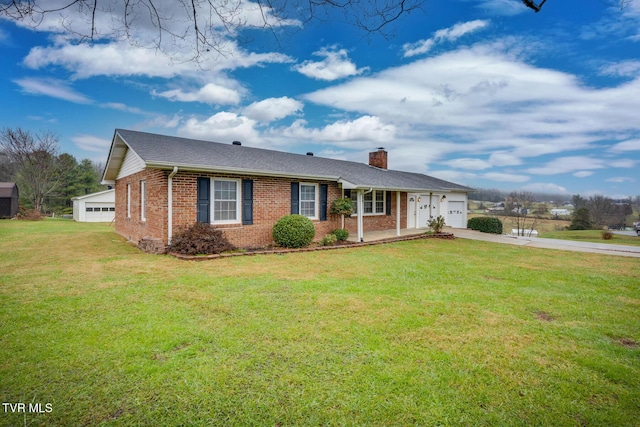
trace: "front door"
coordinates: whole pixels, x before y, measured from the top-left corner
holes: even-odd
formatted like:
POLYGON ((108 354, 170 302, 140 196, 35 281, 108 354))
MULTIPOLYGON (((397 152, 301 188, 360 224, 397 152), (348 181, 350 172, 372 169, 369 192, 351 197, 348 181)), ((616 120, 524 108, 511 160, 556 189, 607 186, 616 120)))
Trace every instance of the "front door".
POLYGON ((416 228, 417 214, 417 201, 418 195, 414 194, 408 194, 407 215, 407 228, 411 229, 412 228, 416 228))
POLYGON ((408 199, 407 224, 407 228, 424 228, 428 227, 428 223, 431 215, 437 216, 439 213, 439 200, 437 200, 435 196, 431 197, 431 205, 430 202, 430 198, 429 194, 419 194, 408 194, 408 199))

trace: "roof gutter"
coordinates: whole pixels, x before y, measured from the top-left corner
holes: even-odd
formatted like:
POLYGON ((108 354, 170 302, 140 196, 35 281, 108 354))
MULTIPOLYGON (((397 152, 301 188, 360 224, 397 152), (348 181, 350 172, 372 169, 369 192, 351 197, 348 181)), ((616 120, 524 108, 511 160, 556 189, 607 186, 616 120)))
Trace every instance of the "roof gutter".
POLYGON ((167 225, 168 239, 167 243, 170 245, 172 240, 172 233, 173 213, 172 182, 174 177, 178 171, 178 167, 174 166, 172 171, 168 177, 168 212, 167 225))
MULTIPOLYGON (((341 178, 339 176, 325 175, 314 175, 296 174, 278 171, 264 171, 241 168, 227 167, 212 167, 204 165, 183 165, 178 165, 183 170, 194 172, 230 173, 231 174, 258 176, 264 176, 281 177, 305 179, 312 179, 332 181, 337 181, 341 178)), ((151 162, 146 162, 146 168, 153 168, 170 169, 177 165, 169 163, 149 161, 151 162)))

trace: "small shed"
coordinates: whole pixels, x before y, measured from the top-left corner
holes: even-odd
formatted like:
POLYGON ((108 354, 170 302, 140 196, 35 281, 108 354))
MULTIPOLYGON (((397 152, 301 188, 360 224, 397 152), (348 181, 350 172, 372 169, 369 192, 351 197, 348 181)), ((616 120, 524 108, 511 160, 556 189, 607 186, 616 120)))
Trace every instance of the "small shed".
POLYGON ((0 219, 12 218, 16 216, 18 212, 19 195, 18 188, 16 184, 12 182, 0 182, 0 219))
POLYGON ((72 198, 73 204, 73 220, 80 222, 110 222, 114 220, 115 214, 115 189, 111 189, 100 192, 85 195, 72 198))

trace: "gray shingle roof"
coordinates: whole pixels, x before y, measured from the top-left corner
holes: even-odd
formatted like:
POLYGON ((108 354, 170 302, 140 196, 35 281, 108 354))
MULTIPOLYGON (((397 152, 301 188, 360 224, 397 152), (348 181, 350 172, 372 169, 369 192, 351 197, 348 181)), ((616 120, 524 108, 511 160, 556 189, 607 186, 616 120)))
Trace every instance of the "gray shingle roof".
MULTIPOLYGON (((116 129, 114 139, 114 145, 118 137, 144 161, 147 167, 171 168, 177 166, 182 169, 221 171, 263 175, 284 176, 342 181, 346 188, 373 188, 395 190, 447 190, 467 192, 473 189, 429 176, 423 174, 375 168, 363 163, 332 159, 243 146, 153 134, 135 131, 116 129)), ((113 159, 109 158, 104 179, 114 179, 118 170, 108 168, 113 159)), ((112 145, 110 156, 115 151, 112 145)))

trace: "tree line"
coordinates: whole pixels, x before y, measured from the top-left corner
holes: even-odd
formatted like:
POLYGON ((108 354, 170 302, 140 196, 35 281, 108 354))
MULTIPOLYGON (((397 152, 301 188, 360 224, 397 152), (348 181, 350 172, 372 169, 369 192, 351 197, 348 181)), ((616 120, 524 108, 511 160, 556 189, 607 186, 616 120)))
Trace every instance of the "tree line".
POLYGON ((19 190, 19 203, 22 209, 31 209, 41 213, 72 214, 72 198, 108 189, 100 184, 103 165, 87 159, 78 160, 68 153, 60 153, 59 136, 50 130, 34 132, 20 128, 3 128, 0 132, 0 182, 16 182, 19 190))
POLYGON ((503 203, 504 208, 497 214, 513 218, 519 234, 525 235, 527 230, 533 230, 539 220, 550 213, 549 205, 559 206, 569 202, 573 206, 572 222, 568 229, 579 230, 609 228, 623 228, 630 225, 632 221, 640 220, 640 216, 633 217, 634 207, 640 212, 640 195, 621 199, 615 199, 602 195, 597 194, 586 198, 578 194, 573 196, 536 193, 525 191, 504 192, 496 189, 479 189, 469 195, 469 200, 481 200, 481 208, 488 208, 483 202, 503 203))

